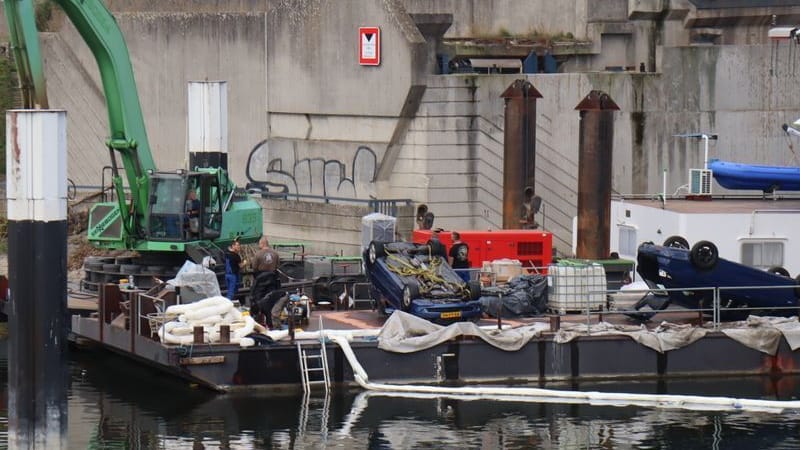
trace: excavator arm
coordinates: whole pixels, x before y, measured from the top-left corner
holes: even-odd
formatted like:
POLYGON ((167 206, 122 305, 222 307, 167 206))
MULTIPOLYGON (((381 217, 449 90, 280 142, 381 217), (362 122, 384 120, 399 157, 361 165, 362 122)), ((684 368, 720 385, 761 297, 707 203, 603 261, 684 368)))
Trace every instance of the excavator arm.
POLYGON ((22 94, 23 106, 29 109, 48 109, 48 104, 39 46, 35 23, 35 15, 32 2, 4 1, 4 7, 9 29, 12 52, 16 61, 22 94))
MULTIPOLYGON (((106 101, 110 133, 106 145, 110 149, 114 176, 113 182, 118 195, 123 224, 128 238, 135 238, 146 225, 146 214, 150 189, 148 171, 156 171, 147 136, 129 54, 123 35, 113 16, 100 0, 54 0, 63 10, 92 52, 98 65, 106 101), (131 195, 131 205, 126 205, 122 178, 119 173, 114 152, 119 153, 131 195)), ((5 13, 8 23, 12 49, 17 65, 25 108, 48 108, 48 104, 41 55, 35 22, 34 0, 4 0, 5 13)))
MULTIPOLYGON (((97 203, 90 212, 88 238, 95 246, 108 249, 126 249, 147 252, 177 253, 210 245, 226 245, 238 238, 244 243, 255 242, 262 234, 262 215, 260 205, 235 186, 223 168, 205 168, 192 172, 181 169, 171 172, 156 172, 147 136, 128 48, 117 22, 101 0, 50 0, 63 10, 93 54, 100 72, 108 115, 109 135, 106 144, 110 152, 114 186, 117 193, 117 203, 97 203), (194 226, 186 214, 185 203, 190 191, 195 191, 202 206, 194 226), (124 180, 130 189, 131 201, 126 203, 124 180), (123 167, 118 167, 118 157, 123 167)), ((11 38, 12 50, 16 60, 26 108, 47 108, 48 104, 41 55, 35 21, 34 0, 3 0, 11 38)))

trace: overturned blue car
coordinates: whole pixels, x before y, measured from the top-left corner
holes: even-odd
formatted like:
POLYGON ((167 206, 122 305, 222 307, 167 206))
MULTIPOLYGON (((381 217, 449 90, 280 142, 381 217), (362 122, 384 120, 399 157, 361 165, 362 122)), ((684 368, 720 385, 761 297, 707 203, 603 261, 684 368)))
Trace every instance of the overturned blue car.
POLYGON ((403 242, 384 242, 372 241, 364 252, 363 256, 367 276, 373 288, 373 296, 376 300, 379 311, 387 314, 397 309, 437 323, 446 323, 465 320, 479 320, 482 314, 479 298, 481 294, 480 283, 476 281, 465 282, 449 265, 444 259, 438 256, 431 256, 430 246, 403 242))
POLYGON ((691 309, 713 308, 714 288, 718 288, 722 318, 728 319, 741 319, 749 314, 796 315, 800 290, 796 280, 789 277, 788 272, 778 267, 764 270, 720 258, 716 245, 708 241, 701 241, 688 248, 688 244, 658 245, 646 243, 639 246, 637 260, 638 264, 637 271, 651 289, 676 289, 662 292, 661 296, 664 300, 656 309, 665 309, 671 301, 691 309))

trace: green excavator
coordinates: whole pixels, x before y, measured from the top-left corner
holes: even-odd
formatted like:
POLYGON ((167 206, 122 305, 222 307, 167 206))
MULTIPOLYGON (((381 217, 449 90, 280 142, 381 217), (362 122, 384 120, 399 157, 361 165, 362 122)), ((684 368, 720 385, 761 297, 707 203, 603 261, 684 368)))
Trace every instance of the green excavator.
MULTIPOLYGON (((262 235, 262 211, 260 205, 242 189, 236 187, 223 167, 180 169, 169 172, 156 170, 147 135, 128 49, 116 20, 101 0, 53 0, 66 14, 94 55, 100 72, 107 109, 110 134, 106 142, 111 161, 112 182, 117 201, 96 204, 89 212, 88 241, 101 249, 136 251, 142 258, 142 272, 148 267, 164 267, 158 275, 166 275, 187 256, 197 262, 205 256, 216 256, 237 237, 241 243, 255 242, 262 235), (200 206, 191 216, 185 209, 189 191, 194 191, 200 206)), ((36 23, 34 0, 4 0, 5 14, 8 22, 11 47, 17 66, 24 109, 49 109, 36 23)), ((131 273, 136 261, 128 260, 125 269, 131 273)), ((106 272, 114 272, 113 262, 106 265, 106 272)), ((97 282, 114 280, 112 276, 93 280, 97 282)), ((95 259, 94 264, 109 260, 95 259)), ((119 276, 126 275, 126 270, 121 270, 119 276)))

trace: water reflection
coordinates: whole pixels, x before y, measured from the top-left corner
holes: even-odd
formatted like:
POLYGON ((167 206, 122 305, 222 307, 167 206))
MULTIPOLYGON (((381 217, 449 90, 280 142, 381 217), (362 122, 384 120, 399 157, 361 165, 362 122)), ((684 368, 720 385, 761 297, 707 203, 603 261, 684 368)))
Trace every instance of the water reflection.
MULTIPOLYGON (((71 385, 69 391, 69 448, 181 448, 266 449, 277 448, 348 448, 397 449, 415 448, 474 449, 581 448, 800 448, 794 424, 800 418, 796 412, 780 415, 736 412, 718 413, 608 406, 514 403, 483 400, 411 399, 356 391, 336 393, 330 397, 266 394, 214 394, 191 386, 108 353, 73 352, 70 362, 71 385)), ((668 383, 649 382, 618 384, 601 383, 580 385, 581 389, 636 392, 656 392, 754 397, 764 397, 769 384, 760 378, 729 380, 679 380, 668 383)), ((0 411, 1 441, 6 442, 7 410, 0 411)), ((6 397, 6 360, 0 355, 2 369, 2 397, 6 397)), ((797 391, 786 395, 797 398, 797 391)))

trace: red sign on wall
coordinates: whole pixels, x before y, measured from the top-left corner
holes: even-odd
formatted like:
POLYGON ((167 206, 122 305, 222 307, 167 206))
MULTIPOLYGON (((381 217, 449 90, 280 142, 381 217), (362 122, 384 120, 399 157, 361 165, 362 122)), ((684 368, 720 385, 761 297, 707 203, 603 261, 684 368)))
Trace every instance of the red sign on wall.
POLYGON ((359 27, 359 61, 360 65, 371 65, 376 66, 380 64, 380 29, 377 27, 359 27))

